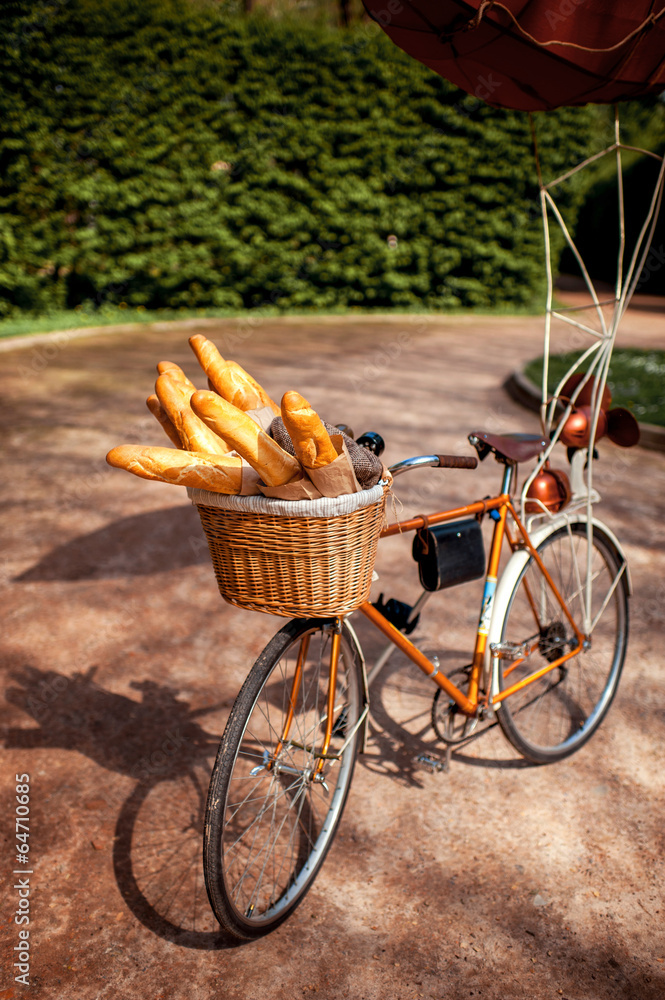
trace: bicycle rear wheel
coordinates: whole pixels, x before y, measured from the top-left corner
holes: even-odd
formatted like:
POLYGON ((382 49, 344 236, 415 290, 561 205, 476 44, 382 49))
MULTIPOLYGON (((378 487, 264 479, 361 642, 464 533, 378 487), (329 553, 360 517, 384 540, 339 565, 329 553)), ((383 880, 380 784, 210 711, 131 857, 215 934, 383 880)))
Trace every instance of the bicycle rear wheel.
POLYGON ((213 768, 207 802, 204 836, 204 873, 211 906, 222 926, 241 939, 257 938, 281 924, 302 900, 321 867, 339 824, 353 775, 363 702, 362 663, 353 632, 343 624, 336 680, 333 735, 320 776, 316 776, 326 725, 332 625, 331 620, 292 620, 274 636, 252 668, 232 710, 213 768))
MULTIPOLYGON (((536 763, 547 763, 562 759, 580 748, 591 736, 605 717, 617 689, 626 652, 628 633, 628 586, 623 559, 602 527, 594 525, 591 558, 592 594, 590 620, 595 623, 584 650, 501 702, 497 718, 506 737, 525 758, 536 763)), ((504 643, 536 646, 523 662, 511 670, 508 659, 499 660, 498 687, 503 690, 559 658, 578 644, 570 623, 532 556, 519 574, 508 601, 500 637, 504 643)), ((583 632, 588 543, 586 522, 582 521, 557 529, 539 545, 538 552, 578 628, 583 632)))

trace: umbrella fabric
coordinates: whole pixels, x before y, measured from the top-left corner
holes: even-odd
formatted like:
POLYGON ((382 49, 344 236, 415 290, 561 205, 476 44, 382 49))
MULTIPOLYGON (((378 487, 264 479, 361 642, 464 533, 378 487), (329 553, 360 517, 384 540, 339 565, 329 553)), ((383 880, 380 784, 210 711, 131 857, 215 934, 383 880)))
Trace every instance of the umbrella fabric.
POLYGON ((665 90, 665 0, 469 0, 363 0, 369 14, 401 49, 465 91, 493 106, 531 111, 589 103, 611 103, 665 90))

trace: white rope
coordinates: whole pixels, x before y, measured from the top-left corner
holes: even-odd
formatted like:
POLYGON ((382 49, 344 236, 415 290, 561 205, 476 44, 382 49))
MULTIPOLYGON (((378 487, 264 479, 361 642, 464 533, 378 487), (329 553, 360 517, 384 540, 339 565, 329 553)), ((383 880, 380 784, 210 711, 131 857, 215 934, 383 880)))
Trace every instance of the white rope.
POLYGON ((546 192, 545 197, 560 226, 565 238, 579 265, 593 301, 604 336, 607 334, 607 330, 604 315, 600 306, 600 302, 594 285, 578 249, 573 240, 563 218, 550 193, 546 192))
MULTIPOLYGON (((644 149, 621 142, 618 108, 614 109, 614 142, 546 184, 542 177, 535 130, 532 119, 531 124, 538 177, 545 250, 547 284, 540 411, 542 433, 551 438, 536 467, 523 484, 521 498, 523 511, 529 486, 549 459, 567 418, 574 409, 576 400, 592 376, 595 380, 592 388, 590 441, 594 441, 602 398, 618 328, 637 286, 651 246, 665 185, 665 157, 644 149), (585 264, 553 196, 555 189, 580 171, 609 154, 614 154, 616 160, 618 207, 618 236, 617 271, 614 299, 601 301, 585 264), (600 329, 565 314, 564 310, 553 307, 554 278, 552 264, 550 214, 554 217, 580 269, 592 301, 589 306, 571 307, 571 311, 593 308, 600 329), (642 226, 625 274, 626 238, 622 151, 636 152, 654 159, 660 163, 660 168, 647 214, 642 226), (548 390, 553 318, 577 329, 594 339, 560 380, 551 397, 548 390), (585 377, 566 402, 562 415, 558 417, 559 396, 566 381, 583 366, 586 370, 585 377), (607 318, 602 307, 611 307, 611 315, 607 318)), ((585 631, 591 630, 593 504, 599 497, 593 489, 594 460, 592 446, 588 451, 586 475, 587 559, 585 590, 585 631)))

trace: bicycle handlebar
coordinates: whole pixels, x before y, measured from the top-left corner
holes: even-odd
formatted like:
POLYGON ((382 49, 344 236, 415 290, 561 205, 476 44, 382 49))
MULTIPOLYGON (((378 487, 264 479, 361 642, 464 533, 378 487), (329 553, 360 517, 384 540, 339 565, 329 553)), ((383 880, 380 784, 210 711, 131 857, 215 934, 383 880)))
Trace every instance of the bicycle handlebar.
POLYGON ((441 455, 423 455, 406 459, 390 467, 389 470, 394 477, 415 468, 431 467, 436 468, 475 469, 479 462, 476 457, 441 455))
POLYGON ((478 465, 478 458, 474 456, 462 456, 438 455, 439 467, 443 468, 466 469, 475 469, 478 465))

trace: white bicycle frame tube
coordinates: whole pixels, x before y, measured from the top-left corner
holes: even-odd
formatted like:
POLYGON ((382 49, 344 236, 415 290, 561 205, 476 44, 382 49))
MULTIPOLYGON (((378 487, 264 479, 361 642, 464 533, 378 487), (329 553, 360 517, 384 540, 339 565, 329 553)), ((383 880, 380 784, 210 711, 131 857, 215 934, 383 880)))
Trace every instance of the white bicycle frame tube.
MULTIPOLYGON (((487 676, 491 676, 491 698, 499 693, 497 660, 493 663, 490 649, 491 643, 501 642, 501 634, 510 599, 521 574, 531 557, 528 550, 520 549, 512 554, 498 581, 488 636, 484 668, 487 676)), ((557 516, 530 534, 530 540, 535 548, 539 547, 547 538, 560 528, 577 523, 587 524, 587 517, 582 513, 557 516)), ((623 569, 616 579, 612 591, 618 583, 621 576, 625 575, 628 588, 628 595, 632 595, 632 585, 625 553, 614 532, 598 519, 593 518, 592 525, 594 530, 599 529, 610 541, 623 561, 623 569)), ((581 584, 581 593, 585 590, 584 584, 581 584)), ((496 708, 502 707, 500 702, 496 708)))

